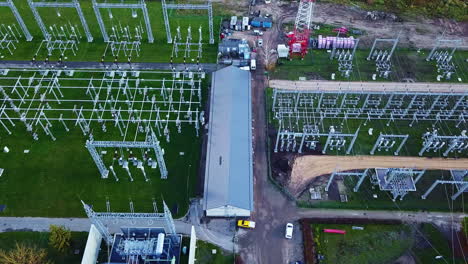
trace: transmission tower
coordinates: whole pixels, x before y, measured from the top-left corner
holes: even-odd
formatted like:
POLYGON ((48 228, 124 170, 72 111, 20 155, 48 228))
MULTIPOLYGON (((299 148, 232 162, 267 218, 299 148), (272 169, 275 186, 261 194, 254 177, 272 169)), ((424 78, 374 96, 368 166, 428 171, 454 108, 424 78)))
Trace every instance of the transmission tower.
POLYGON ((309 45, 311 30, 311 24, 315 2, 315 0, 301 0, 299 6, 297 16, 296 14, 294 33, 289 37, 290 39, 288 43, 290 50, 290 58, 293 53, 300 53, 303 59, 307 52, 309 45))

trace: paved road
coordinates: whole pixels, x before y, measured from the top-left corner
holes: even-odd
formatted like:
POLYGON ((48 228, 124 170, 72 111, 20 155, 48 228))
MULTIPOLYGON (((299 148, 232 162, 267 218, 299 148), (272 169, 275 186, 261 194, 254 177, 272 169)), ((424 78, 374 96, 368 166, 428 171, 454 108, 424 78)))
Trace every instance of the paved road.
POLYGON ((36 67, 49 68, 62 68, 85 69, 118 69, 131 70, 129 69, 138 70, 171 70, 173 66, 178 71, 188 70, 193 71, 203 70, 206 72, 212 72, 217 70, 223 67, 222 65, 214 64, 200 63, 202 64, 188 64, 154 63, 110 63, 88 62, 65 62, 61 63, 55 62, 51 62, 47 63, 43 62, 37 62, 33 63, 30 61, 0 61, 0 68, 32 68, 36 67))
POLYGON ((287 263, 298 260, 303 260, 302 243, 302 237, 297 220, 304 218, 360 218, 393 219, 402 220, 408 222, 430 222, 439 225, 451 225, 453 221, 459 223, 460 219, 466 215, 460 214, 415 212, 383 211, 339 210, 328 210, 324 209, 310 210, 297 208, 295 202, 289 200, 268 181, 267 151, 266 140, 267 134, 265 106, 265 90, 267 82, 264 72, 264 61, 261 49, 258 58, 257 71, 253 74, 252 87, 252 95, 253 105, 263 107, 254 107, 253 113, 254 143, 254 198, 255 210, 251 217, 256 223, 256 228, 248 231, 242 230, 238 231, 239 253, 245 263, 253 264, 272 263, 287 263), (289 222, 295 223, 293 240, 284 239, 285 226, 289 222))

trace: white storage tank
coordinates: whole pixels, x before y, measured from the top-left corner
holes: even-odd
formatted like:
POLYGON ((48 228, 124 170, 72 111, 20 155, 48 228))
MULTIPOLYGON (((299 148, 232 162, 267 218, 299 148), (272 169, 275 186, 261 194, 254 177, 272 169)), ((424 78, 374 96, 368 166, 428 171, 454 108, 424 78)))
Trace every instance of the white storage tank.
POLYGON ((165 235, 164 233, 159 233, 158 236, 156 248, 156 255, 161 255, 163 252, 164 245, 165 235))

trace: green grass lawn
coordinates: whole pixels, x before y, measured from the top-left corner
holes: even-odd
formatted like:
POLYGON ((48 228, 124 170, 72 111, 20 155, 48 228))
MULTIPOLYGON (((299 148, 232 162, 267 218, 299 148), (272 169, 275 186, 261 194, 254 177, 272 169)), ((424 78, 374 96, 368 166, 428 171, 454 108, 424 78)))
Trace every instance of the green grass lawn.
MULTIPOLYGON (((153 44, 148 44, 146 34, 143 40, 142 51, 140 57, 133 57, 132 62, 169 62, 173 45, 167 43, 161 5, 161 1, 147 1, 147 7, 150 18, 152 30, 155 39, 153 44)), ((67 54, 67 61, 100 61, 106 47, 92 7, 91 1, 79 1, 94 40, 93 44, 87 42, 84 36, 79 46, 78 54, 74 57, 70 50, 67 54)), ((31 60, 36 52, 43 37, 26 0, 16 0, 15 4, 34 38, 31 42, 22 41, 13 55, 0 50, 4 60, 31 60)), ((172 36, 175 37, 176 29, 179 25, 184 39, 188 26, 192 26, 193 40, 198 42, 198 28, 202 25, 203 42, 208 43, 209 39, 207 11, 171 10, 169 14, 172 36)), ((71 24, 78 25, 83 37, 84 32, 75 9, 69 8, 52 9, 38 8, 39 12, 46 26, 71 24), (56 14, 58 10, 60 17, 56 14)), ((142 14, 138 9, 138 16, 133 19, 131 10, 121 9, 115 9, 111 10, 113 18, 111 19, 106 9, 102 9, 101 14, 109 33, 112 26, 128 25, 132 28, 140 24, 146 29, 142 14)), ((217 44, 205 44, 203 48, 203 56, 200 62, 216 62, 217 44)), ((0 6, 1 17, 0 22, 8 25, 16 24, 16 20, 8 8, 0 6)), ((222 17, 226 12, 214 6, 214 37, 217 43, 219 26, 222 17)), ((47 52, 42 48, 36 60, 44 60, 47 52)), ((114 57, 106 55, 105 62, 114 62, 114 57)), ((174 62, 183 62, 183 52, 179 58, 174 58, 174 62)), ((119 58, 118 62, 126 62, 127 58, 122 54, 119 58)), ((57 52, 49 59, 58 60, 57 52)), ((194 53, 191 58, 197 58, 194 53)))
POLYGON ((358 225, 364 227, 364 230, 352 230, 352 225, 312 224, 312 229, 314 233, 314 239, 318 249, 317 253, 326 257, 319 263, 328 264, 367 264, 390 263, 395 260, 400 256, 411 246, 413 242, 410 229, 402 225, 358 225), (325 233, 322 230, 326 228, 346 230, 346 235, 325 233))
POLYGON ((364 230, 353 230, 351 225, 327 224, 312 224, 311 227, 314 234, 314 242, 316 243, 318 254, 323 255, 324 259, 319 263, 326 264, 328 263, 339 264, 343 263, 348 264, 382 264, 391 263, 404 254, 412 255, 417 264, 448 263, 464 263, 462 259, 453 258, 447 239, 431 224, 413 225, 385 225, 377 224, 355 225, 364 227, 364 230), (338 234, 324 233, 322 229, 338 229, 347 231, 345 235, 338 234), (435 260, 435 256, 441 254, 445 260, 435 260))
MULTIPOLYGON (((196 263, 205 264, 230 264, 234 263, 234 256, 230 253, 225 252, 219 247, 210 243, 199 240, 197 240, 196 251, 195 260, 196 258, 196 263), (216 249, 216 254, 212 254, 212 249, 216 249)), ((183 237, 182 243, 182 247, 187 246, 187 254, 181 253, 180 264, 187 264, 188 260, 190 244, 190 237, 183 237)))
POLYGON ((197 263, 208 264, 229 264, 234 263, 234 255, 225 252, 220 248, 212 244, 199 240, 197 242, 196 257, 197 263), (213 254, 212 251, 214 249, 216 250, 216 254, 213 254))
MULTIPOLYGON (((52 131, 57 140, 53 141, 39 129, 39 140, 35 142, 20 121, 12 129, 13 135, 8 135, 2 126, 0 133, 0 145, 9 147, 10 153, 0 152, 0 166, 6 170, 0 180, 0 204, 6 205, 6 209, 0 215, 5 216, 81 217, 85 216, 80 200, 93 205, 96 210, 105 210, 107 198, 110 202, 112 212, 129 211, 129 201, 133 200, 136 212, 149 212, 153 210, 152 201, 156 199, 159 208, 162 208, 162 200, 165 200, 175 217, 183 216, 188 208, 189 198, 195 196, 199 167, 201 139, 196 136, 194 125, 182 124, 182 133, 178 133, 174 124, 170 124, 170 143, 166 142, 164 135, 158 136, 165 153, 164 157, 169 174, 166 180, 160 179, 159 169, 154 169, 144 166, 150 181, 146 182, 141 172, 135 166, 129 166, 135 182, 130 182, 127 172, 118 165, 113 165, 120 181, 116 182, 111 173, 108 179, 102 179, 85 145, 86 138, 74 122, 66 122, 71 131, 67 133, 59 122, 53 121, 52 131), (30 149, 29 154, 22 153, 26 149, 30 149)), ((108 124, 108 133, 101 132, 100 124, 95 122, 91 128, 95 140, 122 140, 117 129, 112 124, 108 124)), ((62 89, 66 99, 88 99, 85 95, 77 93, 74 89, 62 89)), ((119 149, 106 149, 108 153, 103 156, 104 163, 108 166, 115 162, 113 153, 119 149)), ((144 141, 144 136, 140 133, 136 139, 134 125, 128 132, 127 141, 144 141)), ((63 102, 58 106, 56 102, 50 101, 51 108, 72 108, 77 102, 63 102)), ((141 78, 163 78, 164 74, 141 73, 141 78)), ((148 109, 148 104, 135 103, 134 109, 148 109)), ((139 150, 133 150, 135 157, 141 158, 144 153, 139 150)), ((71 85, 80 81, 64 81, 61 85, 71 85)), ((87 76, 91 73, 76 73, 76 78, 87 76)), ((123 148, 123 156, 129 156, 129 152, 123 148)), ((53 117, 58 113, 47 113, 48 117, 53 117)), ((162 111, 169 106, 159 105, 162 111)), ((122 118, 129 118, 125 110, 122 118)), ((204 87, 202 98, 206 97, 206 91, 204 87)), ((179 97, 176 93, 173 100, 177 101, 179 97)), ((202 99, 202 105, 197 107, 203 108, 204 100, 202 99)), ((127 107, 122 104, 122 111, 127 107)), ((208 80, 204 80, 203 88, 208 80)), ((86 118, 92 113, 88 111, 86 118)), ((146 114, 142 119, 149 118, 146 114)), ((29 73, 22 73, 25 77, 29 73)), ((13 118, 14 113, 10 113, 13 118)))
POLYGON ((76 264, 81 263, 82 256, 86 244, 88 233, 86 232, 72 232, 72 236, 71 245, 68 251, 63 253, 58 252, 53 248, 49 246, 48 241, 49 237, 49 233, 45 232, 5 232, 0 234, 0 249, 9 250, 15 247, 16 242, 21 243, 25 243, 28 245, 34 245, 39 248, 43 248, 47 250, 48 254, 48 258, 56 264, 76 264), (75 250, 79 250, 79 254, 75 254, 75 250))
MULTIPOLYGON (((336 73, 335 80, 340 81, 372 81, 372 76, 375 72, 375 62, 366 60, 370 49, 357 49, 354 60, 354 70, 349 78, 342 77, 338 70, 338 64, 337 60, 329 60, 330 54, 325 50, 311 49, 303 60, 295 59, 291 61, 282 59, 277 67, 270 74, 270 79, 276 79, 297 80, 301 77, 306 77, 308 80, 313 79, 331 80, 331 74, 336 73)), ((425 59, 430 50, 422 50, 418 53, 416 50, 402 49, 397 48, 392 59, 393 65, 391 76, 387 79, 377 77, 377 81, 401 81, 406 78, 410 78, 417 82, 436 82, 437 70, 436 66, 434 62, 426 62, 425 59)), ((456 51, 454 58, 454 62, 457 67, 456 72, 450 80, 443 80, 443 82, 450 82, 459 83, 458 78, 461 78, 463 83, 468 82, 468 64, 465 60, 468 56, 468 51, 456 51)))
POLYGON ((422 224, 420 231, 417 235, 419 238, 419 243, 415 243, 411 251, 416 256, 417 260, 417 264, 428 264, 447 263, 445 262, 458 264, 467 263, 462 259, 453 257, 453 253, 450 244, 440 231, 435 227, 431 224, 422 224), (443 256, 444 260, 440 259, 435 259, 436 256, 443 256), (430 243, 429 245, 428 240, 430 243))

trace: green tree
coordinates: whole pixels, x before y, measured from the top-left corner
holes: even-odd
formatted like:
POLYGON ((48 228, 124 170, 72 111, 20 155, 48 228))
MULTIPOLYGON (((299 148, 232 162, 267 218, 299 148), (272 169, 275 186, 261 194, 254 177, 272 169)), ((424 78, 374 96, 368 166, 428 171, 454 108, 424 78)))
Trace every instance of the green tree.
POLYGON ((71 239, 71 231, 68 229, 62 226, 50 225, 49 245, 54 248, 60 252, 64 252, 70 247, 71 239))
POLYGON ((24 244, 20 244, 16 243, 15 248, 9 251, 0 250, 0 264, 53 264, 47 258, 47 251, 44 249, 40 249, 35 246, 28 246, 24 244))

